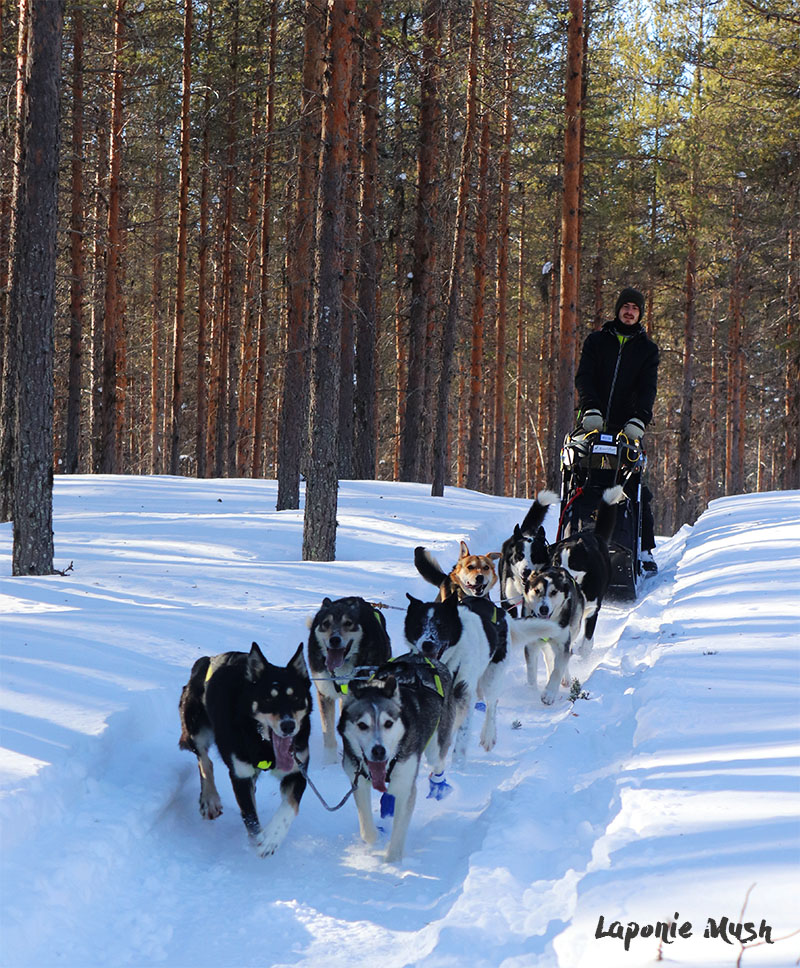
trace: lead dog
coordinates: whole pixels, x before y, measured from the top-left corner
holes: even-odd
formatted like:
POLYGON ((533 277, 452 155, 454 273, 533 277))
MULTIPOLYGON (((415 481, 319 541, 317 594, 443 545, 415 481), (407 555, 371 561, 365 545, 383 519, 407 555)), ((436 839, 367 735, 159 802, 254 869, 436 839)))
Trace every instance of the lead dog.
POLYGON ((492 552, 486 555, 472 555, 465 541, 460 541, 460 557, 448 575, 444 573, 436 558, 422 546, 415 547, 414 562, 418 571, 424 579, 439 588, 438 600, 442 601, 455 594, 460 602, 469 597, 488 597, 490 589, 495 585, 498 579, 494 563, 500 556, 500 552, 492 552))
POLYGON ((359 597, 346 597, 335 600, 324 598, 321 606, 311 621, 307 652, 309 666, 316 685, 323 733, 323 761, 329 763, 336 762, 337 756, 335 712, 336 702, 347 691, 349 682, 361 667, 376 668, 391 658, 391 648, 384 618, 381 612, 359 597))
POLYGON ((416 783, 423 751, 435 772, 442 772, 452 733, 454 712, 452 678, 446 666, 434 659, 410 654, 398 657, 382 666, 368 682, 353 682, 344 700, 338 728, 343 741, 343 767, 353 786, 362 840, 369 844, 375 844, 377 834, 371 807, 371 788, 395 798, 393 825, 386 860, 394 863, 402 858, 408 829, 416 799, 416 783))
POLYGON ((545 566, 549 556, 549 549, 543 525, 549 506, 559 501, 559 497, 554 491, 540 490, 521 524, 515 524, 512 535, 503 543, 499 565, 499 576, 501 601, 506 611, 513 615, 517 615, 517 606, 521 603, 524 593, 525 582, 531 573, 545 566))
POLYGON ((228 770, 233 789, 250 841, 259 855, 264 856, 274 853, 283 841, 296 814, 306 786, 304 771, 308 764, 311 698, 310 682, 303 656, 302 643, 286 667, 272 665, 266 659, 255 641, 249 653, 231 652, 196 660, 180 698, 179 709, 182 729, 179 746, 197 755, 201 783, 200 812, 205 819, 214 819, 223 813, 209 752, 214 742, 228 770), (269 770, 280 780, 281 804, 265 828, 260 825, 255 803, 255 790, 258 777, 269 770))

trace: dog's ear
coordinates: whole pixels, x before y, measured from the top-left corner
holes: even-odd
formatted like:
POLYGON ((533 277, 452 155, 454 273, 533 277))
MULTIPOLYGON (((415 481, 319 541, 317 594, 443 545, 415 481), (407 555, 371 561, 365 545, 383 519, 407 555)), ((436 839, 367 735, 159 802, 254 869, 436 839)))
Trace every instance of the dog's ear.
POLYGON ((516 541, 521 539, 523 535, 522 529, 519 524, 515 524, 513 532, 513 539, 516 541))
POLYGON ((294 655, 288 664, 287 668, 291 668, 300 676, 306 680, 310 681, 309 675, 306 664, 303 652, 303 644, 301 641, 294 655))
POLYGON ((485 556, 492 561, 499 560, 503 555, 499 552, 491 552, 485 556))
POLYGON ((544 526, 540 526, 537 531, 536 537, 545 540, 546 538, 546 534, 544 526))
POLYGON ((460 545, 460 558, 467 557, 471 554, 465 541, 461 540, 460 545))
POLYGON ((327 607, 331 605, 332 604, 332 600, 328 597, 324 597, 322 602, 322 606, 320 607, 327 607))
POLYGON ((251 681, 255 681, 265 671, 268 664, 260 648, 256 642, 252 642, 251 650, 248 656, 247 665, 247 676, 251 681))
POLYGON ((406 592, 406 596, 409 602, 413 606, 419 606, 423 604, 422 602, 414 597, 410 594, 406 592))
POLYGON ((394 676, 390 675, 383 681, 384 691, 385 698, 392 698, 396 692, 397 686, 397 681, 394 676))

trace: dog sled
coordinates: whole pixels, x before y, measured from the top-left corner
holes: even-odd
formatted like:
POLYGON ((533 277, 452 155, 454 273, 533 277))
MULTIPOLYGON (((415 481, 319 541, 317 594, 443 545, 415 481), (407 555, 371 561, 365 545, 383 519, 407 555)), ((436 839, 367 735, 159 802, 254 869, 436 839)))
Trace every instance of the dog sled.
POLYGON ((558 540, 584 530, 593 530, 596 511, 605 489, 620 484, 624 486, 625 500, 619 504, 615 530, 609 545, 611 576, 607 596, 621 600, 635 600, 642 579, 641 544, 642 475, 646 465, 646 455, 639 442, 631 440, 622 432, 616 436, 598 431, 577 430, 566 436, 561 453, 562 480, 558 540))

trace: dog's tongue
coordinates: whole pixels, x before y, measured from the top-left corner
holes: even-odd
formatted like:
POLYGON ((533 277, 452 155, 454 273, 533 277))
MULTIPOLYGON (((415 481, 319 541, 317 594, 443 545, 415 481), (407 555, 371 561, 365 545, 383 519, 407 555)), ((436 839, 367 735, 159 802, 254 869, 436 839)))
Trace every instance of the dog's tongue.
POLYGON ((294 763, 292 753, 292 737, 281 736, 272 731, 272 743, 276 760, 276 769, 287 772, 292 770, 294 763))
POLYGON ((387 792, 386 781, 386 777, 387 765, 385 761, 377 762, 367 760, 366 762, 370 775, 371 782, 374 789, 383 793, 387 792))
POLYGON ((333 673, 338 668, 343 665, 345 658, 345 648, 327 648, 327 654, 326 665, 329 672, 333 673))

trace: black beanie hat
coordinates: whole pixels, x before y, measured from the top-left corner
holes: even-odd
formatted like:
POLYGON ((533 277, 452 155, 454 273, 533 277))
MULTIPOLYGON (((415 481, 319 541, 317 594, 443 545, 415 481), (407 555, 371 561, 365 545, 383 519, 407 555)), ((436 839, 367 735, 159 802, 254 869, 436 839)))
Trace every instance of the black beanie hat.
POLYGON ((640 315, 640 319, 644 315, 645 303, 644 297, 642 293, 636 289, 628 287, 622 290, 619 296, 615 307, 614 316, 618 318, 619 311, 622 306, 629 302, 635 303, 639 307, 640 315))

